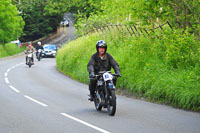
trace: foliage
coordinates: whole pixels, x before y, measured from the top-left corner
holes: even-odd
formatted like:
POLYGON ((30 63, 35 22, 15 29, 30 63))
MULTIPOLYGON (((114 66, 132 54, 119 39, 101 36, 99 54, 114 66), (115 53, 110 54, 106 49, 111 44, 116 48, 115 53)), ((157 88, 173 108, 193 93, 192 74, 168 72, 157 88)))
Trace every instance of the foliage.
POLYGON ((72 0, 74 1, 68 0, 68 5, 66 5, 67 7, 68 12, 71 12, 78 15, 79 17, 77 18, 82 17, 87 17, 87 18, 92 14, 90 13, 95 13, 101 9, 101 5, 102 1, 98 0, 72 0))
POLYGON ((25 47, 21 47, 19 48, 16 44, 10 43, 5 44, 4 46, 0 45, 0 58, 9 56, 19 53, 23 52, 25 49, 25 47))
POLYGON ((199 59, 200 55, 200 41, 194 41, 194 36, 186 31, 184 34, 183 31, 179 30, 170 31, 169 29, 164 29, 164 31, 155 31, 150 37, 138 36, 131 37, 125 34, 119 33, 112 33, 108 32, 103 35, 100 35, 95 33, 88 36, 84 36, 76 40, 69 43, 59 50, 56 59, 58 70, 69 75, 73 78, 88 84, 88 74, 86 66, 91 56, 95 51, 95 42, 103 38, 108 44, 108 52, 112 54, 119 64, 122 74, 122 78, 118 80, 118 84, 117 87, 123 89, 128 88, 134 95, 148 98, 149 100, 158 101, 177 107, 192 110, 200 110, 200 73, 199 69, 200 65, 199 59))
POLYGON ((24 22, 21 16, 20 17, 17 9, 15 5, 12 5, 11 0, 1 0, 0 3, 0 45, 3 44, 4 44, 13 40, 16 40, 22 34, 23 26, 24 26, 24 22))
POLYGON ((189 26, 195 34, 199 35, 200 26, 199 22, 200 18, 200 1, 198 0, 141 0, 103 0, 99 1, 91 0, 86 0, 82 3, 88 3, 86 4, 82 4, 78 7, 79 3, 73 2, 75 9, 79 12, 75 12, 77 21, 76 26, 79 31, 80 32, 100 26, 109 23, 115 23, 113 24, 120 23, 120 24, 127 23, 135 24, 141 27, 152 26, 152 28, 167 21, 169 21, 175 25, 178 25, 178 27, 186 29, 189 26), (93 9, 87 8, 91 5, 95 5, 93 9), (84 8, 86 10, 80 10, 84 8))
POLYGON ((22 37, 20 39, 23 41, 32 41, 42 37, 50 33, 55 32, 57 31, 57 27, 58 27, 60 23, 63 18, 63 15, 66 9, 65 6, 66 3, 65 0, 30 0, 20 0, 21 3, 17 3, 17 6, 21 13, 21 15, 23 18, 25 22, 24 33, 22 37))

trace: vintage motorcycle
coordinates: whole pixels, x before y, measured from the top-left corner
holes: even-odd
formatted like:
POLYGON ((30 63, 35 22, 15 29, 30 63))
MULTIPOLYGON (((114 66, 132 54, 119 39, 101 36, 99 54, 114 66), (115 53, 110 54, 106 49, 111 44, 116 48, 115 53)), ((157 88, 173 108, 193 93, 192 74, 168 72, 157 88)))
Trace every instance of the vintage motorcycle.
POLYGON ((37 56, 36 56, 39 62, 41 60, 42 56, 42 49, 38 49, 37 54, 37 56))
POLYGON ((33 64, 33 51, 29 50, 28 52, 27 50, 27 55, 28 59, 27 60, 27 64, 29 67, 30 68, 33 64))
POLYGON ((96 84, 94 99, 94 103, 96 110, 101 111, 102 107, 105 108, 107 108, 108 113, 110 116, 114 116, 116 111, 116 99, 115 90, 115 86, 113 82, 113 78, 114 79, 120 76, 116 74, 111 74, 111 72, 109 71, 100 71, 99 74, 95 76, 95 78, 97 81, 97 86, 96 84))

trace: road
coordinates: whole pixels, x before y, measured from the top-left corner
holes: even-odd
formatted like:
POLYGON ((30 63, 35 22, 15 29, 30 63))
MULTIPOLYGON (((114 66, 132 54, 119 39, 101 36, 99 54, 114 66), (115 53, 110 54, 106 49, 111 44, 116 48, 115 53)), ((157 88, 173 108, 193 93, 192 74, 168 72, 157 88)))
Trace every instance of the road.
MULTIPOLYGON (((200 133, 200 113, 191 112, 173 108, 168 106, 157 104, 135 99, 128 98, 124 96, 117 96, 117 111, 114 117, 108 115, 105 109, 100 112, 95 110, 93 103, 88 101, 88 86, 73 80, 66 76, 56 70, 56 63, 55 58, 43 58, 40 62, 36 61, 33 67, 29 68, 25 64, 25 58, 22 56, 0 60, 0 133, 92 133, 96 132, 111 133, 133 133, 131 132, 140 133, 200 133)), ((57 38, 58 46, 61 41, 57 38)))

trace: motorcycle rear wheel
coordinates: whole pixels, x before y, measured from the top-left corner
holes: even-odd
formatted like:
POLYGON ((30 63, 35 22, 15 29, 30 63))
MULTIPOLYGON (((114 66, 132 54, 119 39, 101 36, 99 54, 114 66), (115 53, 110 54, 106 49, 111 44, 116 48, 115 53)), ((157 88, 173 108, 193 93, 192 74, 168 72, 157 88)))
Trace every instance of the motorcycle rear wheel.
POLYGON ((111 91, 108 101, 107 109, 108 113, 110 116, 114 116, 116 111, 116 97, 115 92, 116 91, 112 90, 111 91))

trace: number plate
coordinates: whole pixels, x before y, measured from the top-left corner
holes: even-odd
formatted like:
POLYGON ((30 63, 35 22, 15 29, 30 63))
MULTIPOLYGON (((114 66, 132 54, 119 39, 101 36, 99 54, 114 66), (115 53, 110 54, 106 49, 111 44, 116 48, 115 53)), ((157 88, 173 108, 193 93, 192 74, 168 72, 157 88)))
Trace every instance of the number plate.
POLYGON ((32 54, 28 54, 28 57, 32 57, 32 54))
POLYGON ((103 74, 104 81, 112 80, 113 78, 113 76, 109 73, 107 72, 103 74))

